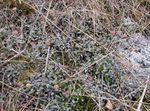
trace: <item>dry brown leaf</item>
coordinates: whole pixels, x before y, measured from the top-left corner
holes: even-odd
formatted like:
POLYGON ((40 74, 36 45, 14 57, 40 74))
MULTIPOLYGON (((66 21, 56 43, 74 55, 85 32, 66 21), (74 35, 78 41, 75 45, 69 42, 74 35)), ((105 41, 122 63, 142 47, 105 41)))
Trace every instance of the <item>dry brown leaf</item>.
POLYGON ((31 88, 32 86, 32 84, 28 83, 26 85, 27 88, 31 88))
POLYGON ((19 82, 17 82, 18 87, 19 86, 23 86, 23 83, 19 82))
POLYGON ((93 77, 92 76, 88 76, 87 78, 89 81, 93 81, 93 77))
POLYGON ((59 85, 55 84, 53 88, 54 88, 55 91, 58 91, 59 89, 59 85))
POLYGON ((116 35, 116 31, 112 31, 111 33, 114 37, 116 35))
POLYGON ((126 64, 124 63, 120 63, 120 67, 123 69, 127 68, 126 67, 126 64))
MULTIPOLYGON (((18 35, 18 31, 17 30, 13 30, 15 31, 12 31, 12 35, 18 35)), ((16 8, 16 7, 15 6, 15 8, 16 8)))
POLYGON ((128 37, 128 35, 127 34, 123 34, 122 40, 123 39, 127 39, 128 37))
POLYGON ((113 108, 113 106, 110 100, 108 100, 105 106, 107 108, 110 110, 114 109, 113 108))
POLYGON ((126 76, 125 74, 124 79, 126 82, 129 78, 129 76, 127 75, 126 76))

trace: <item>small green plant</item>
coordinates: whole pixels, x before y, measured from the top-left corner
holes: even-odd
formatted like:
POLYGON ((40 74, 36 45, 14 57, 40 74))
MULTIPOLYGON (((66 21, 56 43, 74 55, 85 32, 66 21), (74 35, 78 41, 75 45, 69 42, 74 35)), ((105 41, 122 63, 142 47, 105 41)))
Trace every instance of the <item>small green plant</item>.
POLYGON ((72 96, 71 100, 75 102, 74 103, 72 107, 72 111, 94 111, 95 107, 94 101, 89 97, 83 96, 72 96))
POLYGON ((148 93, 147 95, 146 93, 144 100, 143 111, 148 111, 149 108, 150 110, 150 93, 148 93))

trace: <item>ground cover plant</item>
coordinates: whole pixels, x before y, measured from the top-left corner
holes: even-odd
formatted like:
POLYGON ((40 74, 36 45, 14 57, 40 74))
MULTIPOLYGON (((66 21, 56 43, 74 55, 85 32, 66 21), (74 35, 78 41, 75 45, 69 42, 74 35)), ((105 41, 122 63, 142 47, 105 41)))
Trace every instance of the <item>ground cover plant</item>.
POLYGON ((150 69, 150 9, 150 2, 147 0, 0 0, 0 105, 1 111, 150 111, 150 87, 149 83, 150 69))

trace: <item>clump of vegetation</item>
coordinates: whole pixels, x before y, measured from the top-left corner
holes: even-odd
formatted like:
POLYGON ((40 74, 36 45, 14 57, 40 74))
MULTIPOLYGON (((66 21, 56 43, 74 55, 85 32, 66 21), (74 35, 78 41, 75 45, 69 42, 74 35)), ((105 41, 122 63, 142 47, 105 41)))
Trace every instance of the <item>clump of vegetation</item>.
POLYGON ((149 93, 145 95, 144 101, 143 108, 145 111, 149 109, 150 109, 150 94, 149 93))
POLYGON ((34 13, 35 11, 32 7, 24 2, 25 1, 19 0, 4 0, 0 1, 0 3, 2 3, 4 5, 8 5, 10 9, 11 7, 12 10, 16 10, 17 11, 19 15, 27 15, 31 13, 34 13))
MULTIPOLYGON (((26 0, 0 0, 0 11, 0 62, 3 64, 0 64, 0 100, 2 100, 2 105, 0 106, 2 110, 10 110, 13 106, 13 111, 18 110, 34 110, 67 111, 94 111, 107 109, 116 111, 121 110, 125 111, 135 109, 142 92, 145 77, 142 78, 133 74, 132 67, 126 67, 126 65, 120 62, 124 58, 126 62, 125 54, 120 54, 119 50, 122 46, 122 41, 129 42, 130 35, 137 33, 145 33, 148 37, 147 31, 149 0, 127 0, 123 1, 117 0, 51 0, 34 0, 30 1, 26 0), (134 23, 136 27, 129 28, 130 26, 124 25, 124 19, 130 22, 134 23), (109 104, 105 104, 105 100, 109 100, 109 104)), ((149 94, 146 93, 143 105, 143 110, 149 109, 149 94)), ((130 51, 134 49, 135 51, 135 47, 129 46, 126 50, 130 51)))
POLYGON ((75 111, 93 111, 97 108, 95 108, 96 106, 94 102, 90 97, 80 96, 72 96, 71 99, 71 101, 75 101, 72 103, 74 103, 72 107, 72 110, 75 111))

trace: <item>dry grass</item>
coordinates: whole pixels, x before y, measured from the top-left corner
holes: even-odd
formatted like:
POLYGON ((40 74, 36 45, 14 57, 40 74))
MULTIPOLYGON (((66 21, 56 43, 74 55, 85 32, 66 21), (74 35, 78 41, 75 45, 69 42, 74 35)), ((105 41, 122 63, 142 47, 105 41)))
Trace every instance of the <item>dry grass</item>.
MULTIPOLYGON (((117 111, 121 110, 126 111, 134 111, 138 108, 139 99, 145 86, 144 76, 143 78, 137 76, 132 72, 132 68, 130 69, 123 64, 118 65, 124 55, 118 53, 115 46, 117 42, 121 42, 131 37, 131 35, 138 32, 148 37, 149 37, 149 29, 150 23, 149 16, 150 2, 147 0, 77 0, 31 0, 33 1, 25 0, 16 0, 12 1, 7 1, 2 1, 0 13, 1 14, 0 21, 0 82, 0 90, 1 97, 0 102, 1 111, 25 111, 29 109, 36 111, 58 111, 103 111, 108 110, 117 111), (123 19, 129 17, 137 25, 133 30, 129 30, 129 28, 123 24, 123 19), (19 78, 21 74, 31 73, 26 79, 20 80, 19 78), (113 108, 109 109, 105 104, 109 101, 113 108), (30 58, 29 60, 22 57, 30 58), (118 35, 121 31, 122 35, 118 35), (115 39, 116 35, 119 39, 115 39)), ((146 97, 142 102, 143 106, 139 105, 142 111, 148 111, 150 106, 149 102, 146 97)), ((148 87, 144 97, 149 96, 149 87, 148 87)))

